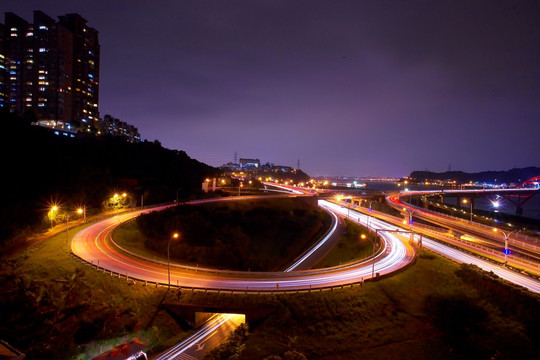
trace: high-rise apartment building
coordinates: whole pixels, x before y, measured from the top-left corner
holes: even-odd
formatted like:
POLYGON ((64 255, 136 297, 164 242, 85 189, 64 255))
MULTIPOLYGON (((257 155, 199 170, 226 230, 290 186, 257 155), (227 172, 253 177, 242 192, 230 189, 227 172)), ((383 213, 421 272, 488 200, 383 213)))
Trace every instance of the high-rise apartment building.
POLYGON ((8 108, 10 112, 23 115, 30 111, 34 113, 40 125, 85 132, 97 132, 99 119, 98 105, 99 89, 99 68, 100 48, 97 31, 87 26, 87 21, 78 14, 61 15, 57 21, 40 11, 34 11, 33 24, 10 12, 5 14, 5 23, 0 28, 0 107, 8 108))

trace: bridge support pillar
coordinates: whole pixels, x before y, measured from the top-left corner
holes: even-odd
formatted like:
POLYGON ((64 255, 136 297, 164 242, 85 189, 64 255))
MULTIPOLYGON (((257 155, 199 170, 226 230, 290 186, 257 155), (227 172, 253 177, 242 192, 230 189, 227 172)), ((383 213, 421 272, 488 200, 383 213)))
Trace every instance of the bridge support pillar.
POLYGON ((512 196, 512 195, 503 196, 504 199, 515 205, 516 209, 515 210, 515 214, 518 215, 523 215, 523 210, 522 206, 531 198, 536 194, 528 194, 526 195, 517 195, 512 196))

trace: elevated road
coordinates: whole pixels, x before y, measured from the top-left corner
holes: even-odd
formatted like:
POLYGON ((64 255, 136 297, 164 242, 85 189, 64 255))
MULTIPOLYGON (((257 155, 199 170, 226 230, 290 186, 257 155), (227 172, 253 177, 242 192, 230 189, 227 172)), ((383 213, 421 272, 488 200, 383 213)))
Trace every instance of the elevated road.
MULTIPOLYGON (((423 236, 422 241, 422 246, 436 253, 459 263, 472 264, 477 266, 486 271, 495 273, 500 277, 513 283, 524 287, 536 293, 540 293, 540 281, 535 278, 474 255, 450 245, 446 245, 442 243, 423 236)), ((443 236, 434 232, 420 224, 403 225, 402 220, 387 214, 374 211, 370 212, 364 208, 350 209, 342 207, 337 204, 333 204, 334 210, 344 216, 348 216, 350 219, 368 227, 372 231, 383 228, 387 229, 412 230, 419 234, 421 233, 425 235, 447 241, 443 236)), ((419 236, 415 235, 416 239, 419 236)))
MULTIPOLYGON (((230 271, 180 266, 171 264, 171 285, 189 288, 241 291, 262 292, 306 290, 345 285, 362 281, 372 277, 372 262, 369 260, 352 265, 328 269, 281 272, 252 272, 230 271)), ((74 236, 71 247, 73 254, 82 259, 107 271, 111 271, 120 275, 144 281, 163 284, 168 284, 166 263, 155 261, 149 261, 133 256, 122 251, 112 242, 112 233, 116 227, 144 212, 161 210, 170 206, 163 206, 148 210, 141 210, 123 214, 101 221, 82 230, 74 236)), ((414 250, 397 236, 389 233, 383 235, 384 245, 384 250, 375 260, 375 272, 381 275, 389 274, 411 263, 414 258, 414 250)), ((303 259, 309 259, 315 251, 303 259)), ((321 201, 320 205, 325 205, 326 201, 321 201)))
MULTIPOLYGON (((411 191, 393 195, 387 197, 387 200, 390 205, 404 214, 409 216, 414 217, 451 230, 459 236, 459 234, 477 237, 484 241, 490 242, 492 247, 497 248, 504 248, 505 236, 503 231, 494 232, 494 227, 481 224, 476 222, 454 217, 412 205, 402 200, 403 197, 436 194, 441 191, 411 191)), ((512 232, 508 239, 508 243, 517 258, 519 253, 523 260, 540 262, 540 239, 512 232)), ((450 192, 454 194, 470 194, 472 190, 448 190, 445 192, 450 192)), ((488 193, 492 190, 475 190, 476 193, 481 192, 488 193)), ((513 194, 521 189, 511 189, 507 191, 513 194)), ((522 189, 527 192, 535 191, 530 189, 522 189)), ((504 190, 497 189, 497 194, 504 190)))
MULTIPOLYGON (((195 269, 174 265, 171 272, 171 284, 184 287, 239 291, 243 292, 288 291, 313 289, 350 284, 371 278, 375 274, 390 274, 412 263, 414 256, 414 251, 408 243, 408 239, 391 231, 400 230, 398 225, 386 222, 371 215, 348 209, 321 199, 318 204, 329 210, 334 218, 339 215, 366 226, 372 231, 387 230, 379 232, 383 241, 382 247, 375 257, 330 269, 296 271, 296 269, 318 252, 327 251, 324 247, 328 239, 328 234, 320 242, 294 262, 285 272, 255 273, 221 271, 210 269, 195 269)), ((170 206, 163 206, 148 210, 141 210, 119 215, 88 227, 76 234, 72 242, 72 252, 78 257, 103 269, 145 281, 167 284, 167 271, 166 264, 154 261, 149 261, 127 254, 114 245, 111 234, 118 225, 137 216, 142 212, 162 210, 170 206)), ((219 332, 229 331, 240 322, 238 316, 222 314, 214 317, 201 329, 191 337, 158 358, 161 359, 189 359, 200 358, 203 349, 210 344, 209 339, 223 339, 225 335, 215 335, 219 332)), ((423 244, 431 250, 459 262, 472 263, 488 271, 492 271, 503 278, 526 287, 535 292, 540 292, 540 283, 536 280, 428 239, 424 239, 423 244)))

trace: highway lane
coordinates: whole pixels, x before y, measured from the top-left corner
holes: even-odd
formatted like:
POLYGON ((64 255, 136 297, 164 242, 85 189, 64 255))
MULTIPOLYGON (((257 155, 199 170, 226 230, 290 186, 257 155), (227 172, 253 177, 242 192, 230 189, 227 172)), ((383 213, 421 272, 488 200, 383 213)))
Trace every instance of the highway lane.
POLYGON ((340 239, 335 236, 340 221, 334 211, 329 210, 324 204, 319 205, 327 211, 328 211, 332 218, 332 222, 331 227, 319 242, 313 246, 308 251, 303 254, 290 266, 283 271, 290 272, 294 270, 308 270, 324 256, 336 243, 340 239), (314 253, 318 252, 318 254, 314 253))
MULTIPOLYGON (((332 232, 331 230, 322 240, 283 273, 264 273, 226 272, 207 269, 203 270, 186 269, 181 267, 173 267, 171 271, 171 284, 187 287, 231 289, 237 290, 278 291, 296 289, 308 289, 354 283, 371 277, 371 268, 377 273, 385 274, 392 272, 410 263, 413 259, 411 252, 398 238, 389 234, 386 236, 383 248, 376 258, 332 270, 302 271, 292 271, 311 260, 318 251, 323 250, 332 232)), ((167 273, 165 264, 145 261, 121 252, 112 244, 111 233, 118 225, 150 210, 142 210, 118 215, 100 222, 82 230, 72 239, 72 252, 87 261, 113 272, 143 280, 166 283, 167 273)), ((183 343, 174 347, 170 352, 159 359, 186 359, 201 358, 203 344, 210 344, 207 349, 212 347, 211 341, 222 341, 230 330, 237 327, 236 318, 229 315, 219 315, 183 343)), ((338 218, 331 209, 334 205, 324 201, 319 204, 328 207, 334 219, 334 230, 338 218)), ((159 211, 170 206, 163 206, 152 210, 159 211)))
MULTIPOLYGON (((344 285, 361 281, 371 277, 371 262, 367 260, 352 266, 322 270, 291 271, 286 273, 280 272, 245 272, 223 271, 208 269, 189 269, 175 265, 171 267, 171 284, 191 288, 216 289, 247 291, 305 290, 324 287, 344 285)), ((146 261, 126 254, 118 250, 111 242, 111 234, 115 227, 147 210, 143 210, 119 215, 94 224, 82 230, 74 236, 72 243, 72 253, 88 262, 110 271, 141 280, 146 281, 167 284, 167 264, 146 261)), ((385 250, 375 260, 375 271, 382 275, 391 273, 409 264, 413 258, 413 252, 397 237, 391 234, 383 235, 385 242, 385 250)), ((163 209, 167 207, 160 207, 155 210, 163 209)))
MULTIPOLYGON (((409 248, 404 245, 407 240, 403 236, 382 232, 381 235, 384 240, 383 247, 375 259, 362 261, 356 264, 345 265, 336 270, 292 271, 288 274, 278 273, 249 274, 208 271, 197 271, 172 268, 172 284, 190 287, 216 287, 222 289, 266 291, 315 288, 351 283, 370 278, 372 266, 375 273, 386 274, 407 265, 412 258, 409 248)), ((119 224, 139 214, 135 212, 130 214, 123 214, 94 225, 94 229, 85 229, 76 235, 72 244, 73 253, 86 255, 86 260, 95 264, 99 261, 101 266, 113 271, 142 279, 144 278, 164 284, 167 275, 166 268, 163 264, 148 263, 119 252, 109 241, 112 230, 119 224)), ((478 259, 443 245, 424 239, 424 244, 432 250, 461 262, 473 263, 532 290, 538 292, 538 282, 532 281, 528 278, 485 262, 488 266, 478 259)), ((191 359, 200 357, 201 346, 216 334, 206 327, 198 332, 181 346, 176 348, 177 353, 162 359, 191 359)), ((346 209, 326 201, 320 201, 320 205, 326 207, 343 216, 347 216, 353 221, 369 226, 371 231, 378 229, 394 230, 400 228, 364 214, 346 209)), ((227 327, 226 315, 219 315, 216 329, 227 327)), ((216 335, 216 339, 224 338, 216 335)))
MULTIPOLYGON (((540 281, 534 278, 503 266, 492 262, 455 248, 430 239, 424 236, 422 240, 423 246, 428 249, 450 259, 459 263, 473 264, 488 272, 491 271, 500 277, 513 283, 524 287, 533 292, 540 293, 540 281)), ((407 229, 396 225, 391 225, 386 222, 370 217, 369 223, 371 231, 377 228, 395 229, 398 228, 403 230, 407 229)), ((366 226, 367 220, 367 215, 353 210, 349 210, 350 217, 354 220, 358 218, 361 224, 366 226)), ((341 208, 341 213, 346 215, 347 209, 341 208)), ((340 208, 339 205, 334 204, 334 208, 340 208)))
MULTIPOLYGON (((403 196, 439 193, 441 191, 416 191, 412 192, 406 192, 386 197, 389 204, 400 211, 407 211, 413 214, 413 216, 447 228, 451 228, 461 233, 479 237, 492 242, 493 246, 500 248, 504 246, 504 236, 501 231, 493 232, 494 227, 439 213, 409 204, 401 200, 403 196)), ((520 234, 514 233, 509 238, 508 243, 513 250, 515 256, 523 257, 523 260, 532 261, 540 255, 540 244, 538 239, 524 236, 520 234)), ((464 191, 458 190, 449 190, 445 192, 459 193, 464 191)), ((476 191, 479 192, 486 192, 490 190, 476 191)), ((520 189, 512 189, 512 191, 516 191, 520 189)), ((529 191, 527 189, 522 190, 529 191)))
POLYGON ((241 324, 245 321, 245 316, 237 314, 215 314, 196 331, 193 335, 159 355, 154 359, 159 360, 191 360, 203 358, 205 354, 215 347, 219 345, 227 338, 228 334, 235 330, 241 324))
POLYGON ((540 281, 502 266, 482 259, 454 248, 450 247, 429 239, 424 239, 423 244, 425 247, 439 254, 458 262, 476 265, 486 271, 491 271, 500 277, 511 282, 522 286, 536 293, 540 293, 540 281))

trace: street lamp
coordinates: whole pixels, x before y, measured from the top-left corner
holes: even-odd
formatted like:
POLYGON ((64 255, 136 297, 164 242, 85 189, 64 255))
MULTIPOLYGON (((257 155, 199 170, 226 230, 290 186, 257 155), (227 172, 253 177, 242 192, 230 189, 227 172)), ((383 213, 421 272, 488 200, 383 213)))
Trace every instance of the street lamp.
POLYGON ((50 210, 48 214, 49 220, 50 218, 51 228, 53 227, 53 220, 56 220, 56 213, 58 210, 59 209, 58 206, 54 205, 53 205, 50 210))
POLYGON ((466 199, 463 199, 463 204, 468 204, 466 203, 470 202, 470 220, 472 223, 473 219, 473 202, 472 200, 470 201, 466 199))
POLYGON ((242 195, 241 194, 241 188, 243 187, 243 183, 241 181, 239 184, 238 192, 238 196, 242 195))
POLYGON ((409 228, 410 229, 412 228, 413 220, 413 215, 414 211, 412 210, 407 209, 408 218, 408 222, 409 228))
POLYGON ((83 215, 83 223, 87 222, 86 221, 86 209, 85 207, 81 207, 77 209, 77 213, 79 216, 83 215))
POLYGON ((179 234, 178 233, 174 233, 168 242, 167 252, 168 264, 168 288, 170 288, 170 244, 173 239, 177 239, 179 236, 179 234))
POLYGON ((68 245, 69 239, 69 233, 68 235, 69 227, 69 221, 70 215, 68 212, 66 215, 66 246, 68 245))
POLYGON ((493 231, 496 232, 500 231, 504 236, 505 238, 505 245, 504 256, 505 254, 504 261, 504 266, 507 266, 507 256, 509 251, 508 248, 508 242, 509 238, 512 233, 518 232, 521 230, 517 229, 512 231, 507 233, 507 232, 501 230, 496 228, 493 228, 493 231))
POLYGON ((364 234, 361 234, 361 239, 366 239, 366 238, 371 241, 372 245, 372 275, 371 277, 373 280, 374 276, 374 266, 375 262, 374 258, 375 254, 375 243, 372 239, 368 237, 364 234))
POLYGON ((364 201, 369 203, 369 207, 367 217, 366 224, 366 226, 369 230, 369 222, 372 210, 372 202, 373 204, 374 200, 368 202, 368 200, 364 200, 364 201))

